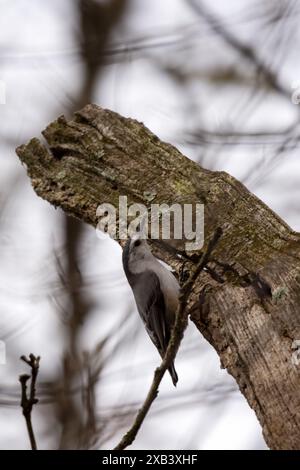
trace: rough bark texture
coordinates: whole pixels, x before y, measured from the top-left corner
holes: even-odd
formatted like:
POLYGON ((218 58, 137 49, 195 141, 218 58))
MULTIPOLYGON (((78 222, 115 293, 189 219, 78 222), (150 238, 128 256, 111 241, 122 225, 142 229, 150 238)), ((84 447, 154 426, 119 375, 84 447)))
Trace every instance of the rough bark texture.
MULTIPOLYGON (((236 380, 242 392, 255 412, 261 424, 266 442, 271 449, 300 449, 300 367, 292 362, 293 341, 300 338, 300 235, 294 232, 275 214, 234 178, 223 172, 211 172, 186 158, 174 147, 162 142, 140 123, 94 105, 88 105, 69 121, 62 117, 50 124, 43 133, 48 146, 35 139, 17 149, 18 155, 26 167, 36 193, 54 205, 90 224, 97 226, 96 208, 104 201, 118 205, 118 195, 128 195, 128 203, 141 202, 148 206, 152 203, 185 203, 200 202, 205 204, 205 239, 209 240, 218 227, 222 228, 223 235, 206 270, 195 284, 189 300, 190 316, 197 327, 219 354, 221 363, 236 380)), ((179 258, 174 249, 166 243, 152 241, 155 254, 179 271, 185 258, 179 258)), ((192 256, 185 264, 185 269, 195 260, 192 256)), ((184 246, 177 245, 176 250, 183 250, 184 246)))

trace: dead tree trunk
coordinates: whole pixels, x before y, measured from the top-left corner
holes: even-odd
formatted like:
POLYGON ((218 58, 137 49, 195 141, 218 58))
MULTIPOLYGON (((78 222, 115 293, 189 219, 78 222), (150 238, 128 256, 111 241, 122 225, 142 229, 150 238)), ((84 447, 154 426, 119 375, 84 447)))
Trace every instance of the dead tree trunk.
MULTIPOLYGON (((261 424, 266 442, 271 449, 300 449, 300 367, 292 359, 296 339, 300 339, 300 235, 294 232, 275 214, 234 178, 223 172, 211 172, 186 158, 174 147, 161 141, 139 122, 89 104, 69 121, 62 117, 50 124, 43 133, 49 147, 34 139, 17 149, 17 154, 26 165, 33 187, 38 195, 72 215, 92 225, 97 226, 96 208, 101 202, 109 202, 118 207, 118 195, 127 195, 129 204, 134 202, 167 204, 200 202, 205 204, 205 239, 209 240, 218 227, 222 228, 223 235, 206 270, 195 284, 189 301, 190 317, 200 331, 216 350, 220 357, 221 363, 236 380, 242 392, 255 412, 261 424)), ((153 241, 152 245, 156 255, 177 269, 181 268, 182 260, 165 244, 153 241)))

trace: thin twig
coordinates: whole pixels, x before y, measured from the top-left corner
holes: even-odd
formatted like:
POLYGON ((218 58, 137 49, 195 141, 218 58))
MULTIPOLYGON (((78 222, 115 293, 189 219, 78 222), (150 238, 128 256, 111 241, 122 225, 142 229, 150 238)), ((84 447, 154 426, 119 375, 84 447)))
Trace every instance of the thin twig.
POLYGON ((222 229, 218 227, 212 239, 209 243, 207 249, 203 254, 200 261, 196 267, 182 287, 179 299, 179 303, 176 314, 176 318, 170 341, 167 348, 165 355, 160 366, 155 370, 153 380, 150 388, 143 404, 137 414, 134 422, 132 426, 122 438, 114 450, 123 450, 130 445, 134 441, 141 426, 151 406, 158 394, 158 388, 165 373, 171 363, 175 358, 188 322, 188 309, 186 309, 187 301, 195 281, 208 262, 209 258, 219 239, 222 234, 222 229))
POLYGON ((21 356, 20 360, 21 359, 29 365, 31 369, 31 376, 26 374, 21 375, 19 378, 21 385, 22 394, 21 397, 21 405, 25 419, 26 423, 31 446, 32 450, 37 450, 37 447, 31 420, 31 414, 33 406, 38 403, 38 399, 36 397, 36 383, 39 367, 40 356, 35 356, 32 354, 30 354, 28 359, 26 356, 21 356), (31 380, 29 398, 27 395, 27 383, 30 378, 31 380))

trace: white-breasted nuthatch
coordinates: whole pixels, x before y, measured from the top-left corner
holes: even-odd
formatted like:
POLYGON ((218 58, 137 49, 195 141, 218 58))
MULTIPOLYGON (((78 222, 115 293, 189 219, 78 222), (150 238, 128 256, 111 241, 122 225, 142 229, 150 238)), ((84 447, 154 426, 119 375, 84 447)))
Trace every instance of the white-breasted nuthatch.
MULTIPOLYGON (((132 237, 128 239, 123 251, 123 266, 125 273, 134 295, 138 311, 143 321, 147 331, 152 341, 158 350, 159 354, 163 358, 169 342, 179 300, 179 285, 174 275, 153 256, 146 240, 142 237, 140 233, 136 233, 132 237)), ((174 386, 176 386, 178 378, 173 361, 169 370, 174 386)))

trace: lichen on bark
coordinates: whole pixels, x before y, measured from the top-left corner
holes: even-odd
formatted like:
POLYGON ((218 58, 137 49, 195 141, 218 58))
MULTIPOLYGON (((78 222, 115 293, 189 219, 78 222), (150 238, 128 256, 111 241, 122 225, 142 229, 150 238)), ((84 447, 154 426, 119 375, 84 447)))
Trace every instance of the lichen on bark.
MULTIPOLYGON (((26 167, 34 189, 38 195, 72 215, 92 225, 97 226, 96 208, 104 201, 118 206, 119 195, 127 195, 129 204, 139 202, 149 207, 151 203, 203 203, 205 207, 205 240, 209 240, 219 226, 223 234, 206 269, 195 283, 189 300, 190 318, 219 354, 221 363, 235 379, 240 389, 255 412, 261 424, 266 442, 272 449, 300 449, 300 367, 292 361, 293 341, 300 338, 300 237, 263 203, 231 176, 223 172, 214 172, 206 170, 184 156, 173 146, 163 142, 140 123, 94 105, 88 105, 68 120, 62 117, 51 123, 43 133, 46 143, 34 139, 17 149, 17 154, 26 167)), ((153 240, 152 246, 154 253, 179 271, 182 266, 187 270, 193 263, 194 257, 177 255, 184 252, 184 243, 179 241, 175 245, 153 240)))

